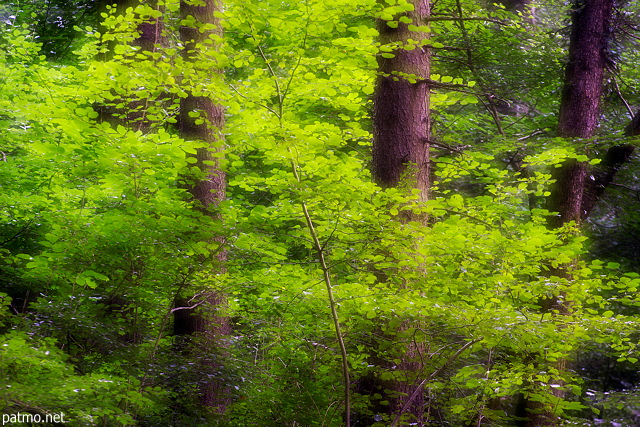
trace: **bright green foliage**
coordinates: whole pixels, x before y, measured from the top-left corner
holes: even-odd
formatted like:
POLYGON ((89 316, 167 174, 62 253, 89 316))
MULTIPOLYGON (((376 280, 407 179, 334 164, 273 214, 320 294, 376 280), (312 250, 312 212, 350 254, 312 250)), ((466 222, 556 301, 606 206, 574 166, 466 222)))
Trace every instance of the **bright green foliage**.
MULTIPOLYGON (((558 85, 563 52, 554 33, 527 29, 512 14, 463 1, 464 13, 494 22, 443 20, 430 23, 434 70, 435 147, 475 146, 459 153, 433 152, 437 179, 430 202, 419 204, 410 190, 382 189, 371 183, 368 167, 370 139, 370 99, 376 79, 376 56, 394 50, 378 44, 375 16, 396 25, 395 14, 411 5, 404 2, 309 1, 305 2, 227 2, 221 17, 226 37, 213 36, 198 60, 184 61, 175 35, 179 25, 201 25, 178 17, 178 1, 163 2, 157 10, 141 5, 122 16, 104 14, 105 34, 89 29, 74 65, 62 66, 46 63, 28 28, 6 28, 1 37, 10 48, 2 54, 0 112, 4 133, 0 148, 0 247, 2 277, 0 281, 0 374, 10 386, 0 402, 7 411, 68 411, 75 425, 182 425, 217 421, 222 425, 342 425, 341 358, 322 273, 302 209, 307 208, 328 261, 354 390, 367 375, 417 384, 426 379, 427 413, 441 424, 464 425, 484 419, 499 425, 512 425, 518 394, 543 403, 567 419, 580 416, 587 405, 579 372, 559 371, 554 362, 577 359, 580 351, 595 347, 625 363, 635 363, 639 276, 602 261, 575 261, 586 254, 585 238, 572 226, 550 231, 542 201, 549 193, 552 168, 568 158, 588 160, 585 153, 549 135, 558 101, 540 93, 558 85), (170 312, 178 292, 196 293, 212 289, 227 293, 234 330, 226 350, 209 349, 224 367, 218 374, 229 383, 231 405, 221 418, 195 408, 198 373, 173 350, 170 312), (224 167, 228 177, 227 199, 220 208, 222 222, 195 210, 186 189, 189 180, 201 178, 191 159, 200 143, 180 139, 174 129, 180 101, 187 93, 211 97, 226 106, 227 117, 224 167), (142 52, 132 43, 138 23, 162 15, 169 42, 152 52, 142 52), (504 98, 530 107, 530 112, 498 116, 504 135, 496 132, 496 120, 481 107, 504 98), (398 369, 405 344, 416 340, 427 348, 420 371, 398 369), (571 314, 540 310, 543 301, 559 297, 571 303, 571 314), (226 274, 217 274, 219 242, 210 237, 222 235, 227 252, 226 274), (400 220, 408 209, 429 216, 428 225, 400 220), (471 48, 473 67, 462 67, 463 54, 446 46, 471 48), (557 277, 554 268, 571 262, 570 274, 557 277), (558 387, 570 391, 563 401, 549 393, 558 387), (439 54, 455 55, 452 65, 439 54), (209 71, 224 68, 224 76, 209 71)), ((353 416, 371 418, 387 396, 353 394, 353 416)), ((438 13, 457 15, 455 2, 438 3, 438 13)))
POLYGON ((95 372, 89 375, 77 375, 70 364, 66 362, 68 356, 55 346, 56 342, 51 339, 45 339, 36 344, 25 332, 12 332, 2 336, 0 343, 0 376, 3 386, 0 410, 4 413, 27 412, 43 414, 48 413, 63 413, 67 420, 73 420, 73 425, 97 425, 105 423, 120 425, 131 425, 136 417, 157 409, 153 400, 147 396, 158 397, 160 389, 141 389, 139 380, 132 378, 121 378, 107 372, 95 372))
MULTIPOLYGON (((151 81, 145 76, 158 67, 131 68, 124 56, 112 58, 112 68, 90 58, 96 50, 87 44, 84 61, 75 66, 51 67, 27 54, 37 47, 16 31, 11 32, 16 54, 7 55, 2 72, 3 92, 3 119, 9 123, 7 138, 3 143, 3 185, 2 198, 3 236, 9 250, 2 268, 10 274, 3 284, 10 294, 23 297, 32 314, 23 318, 33 332, 56 339, 75 367, 86 375, 72 380, 92 390, 99 386, 113 396, 103 414, 92 408, 98 404, 67 387, 54 392, 60 399, 78 421, 89 416, 106 423, 128 425, 137 419, 165 411, 167 393, 150 392, 150 387, 165 386, 172 375, 165 355, 171 344, 166 338, 170 308, 177 290, 192 287, 200 289, 216 248, 205 242, 219 225, 191 208, 178 181, 190 175, 187 155, 197 147, 162 129, 145 135, 140 130, 99 122, 94 106, 112 100, 127 105, 112 89, 127 80, 123 97, 134 86, 166 80, 162 75, 151 81), (116 385, 101 385, 96 375, 104 372, 104 378, 116 385), (137 81, 130 76, 133 71, 139 74, 137 81), (119 401, 130 393, 131 403, 126 400, 119 401), (153 394, 155 403, 145 401, 153 394)), ((50 391, 35 383, 32 392, 22 395, 17 378, 17 395, 5 399, 10 410, 41 408, 52 411, 63 403, 47 401, 50 391)), ((55 352, 56 370, 50 374, 68 378, 71 366, 55 352)), ((144 91, 128 99, 150 96, 144 91)), ((20 356, 20 346, 11 357, 20 356)), ((214 286, 208 278, 206 287, 214 286)))

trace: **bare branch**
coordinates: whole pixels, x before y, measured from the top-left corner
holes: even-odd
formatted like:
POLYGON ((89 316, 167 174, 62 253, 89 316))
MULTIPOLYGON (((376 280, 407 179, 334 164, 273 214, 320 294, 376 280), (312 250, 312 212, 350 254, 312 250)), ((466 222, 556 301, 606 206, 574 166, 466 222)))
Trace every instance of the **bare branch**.
POLYGON ((206 301, 204 300, 201 301, 191 306, 185 307, 176 307, 170 310, 170 313, 173 313, 180 310, 191 310, 196 308, 201 305, 206 301))
POLYGON ((459 22, 464 21, 481 21, 495 23, 501 25, 508 25, 507 23, 502 21, 490 18, 484 17, 463 17, 465 18, 459 17, 432 17, 424 20, 427 22, 455 21, 459 22))
POLYGON ((634 115, 633 111, 628 103, 622 94, 616 78, 614 75, 612 80, 613 80, 616 90, 616 92, 618 96, 623 102, 626 108, 629 113, 630 118, 633 119, 634 115))
POLYGON ((426 383, 434 378, 438 375, 454 360, 463 352, 468 348, 474 344, 482 340, 482 337, 468 342, 455 352, 441 367, 437 369, 428 377, 423 380, 416 388, 410 397, 405 403, 395 418, 391 425, 391 427, 397 426, 403 413, 407 411, 410 405, 417 396, 426 383))

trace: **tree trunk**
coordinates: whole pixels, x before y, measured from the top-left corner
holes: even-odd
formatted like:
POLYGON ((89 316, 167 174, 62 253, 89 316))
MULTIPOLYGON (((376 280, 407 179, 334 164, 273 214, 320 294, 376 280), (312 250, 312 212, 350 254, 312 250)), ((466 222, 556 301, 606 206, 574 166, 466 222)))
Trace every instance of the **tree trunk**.
MULTIPOLYGON (((149 100, 137 99, 128 103, 120 109, 114 106, 121 101, 112 102, 106 105, 102 104, 93 106, 98 115, 98 121, 108 123, 114 126, 121 125, 138 130, 149 131, 151 123, 146 117, 146 106, 149 100)), ((128 344, 141 344, 144 336, 139 329, 137 314, 137 302, 120 294, 121 290, 116 293, 108 296, 106 300, 106 314, 114 316, 119 316, 127 320, 125 324, 126 333, 120 336, 122 342, 128 344)), ((167 41, 164 35, 164 24, 161 17, 156 19, 149 19, 139 24, 137 28, 139 35, 132 44, 140 47, 141 52, 154 52, 157 46, 166 45, 167 41)), ((139 0, 116 0, 112 1, 103 1, 97 6, 98 10, 108 12, 107 5, 115 7, 117 13, 124 14, 127 8, 140 4, 139 0)), ((102 60, 111 59, 115 43, 115 41, 107 53, 98 58, 102 60)), ((158 2, 154 0, 151 4, 155 6, 158 2)))
MULTIPOLYGON (((411 39, 419 43, 417 48, 411 50, 397 49, 393 51, 394 58, 386 58, 378 54, 379 75, 374 96, 373 117, 373 135, 372 172, 375 182, 384 188, 403 186, 420 189, 423 201, 427 199, 430 184, 429 171, 430 124, 429 103, 429 86, 425 83, 419 83, 420 79, 428 79, 430 75, 430 55, 427 47, 419 45, 428 39, 427 33, 410 31, 407 24, 401 23, 396 28, 392 28, 383 20, 378 20, 378 27, 382 44, 394 43, 407 44, 407 40, 411 39), (419 80, 415 83, 411 83, 411 78, 419 80)), ((406 14, 416 26, 425 25, 430 12, 429 0, 414 0, 415 10, 406 14)))
MULTIPOLYGON (((224 379, 220 377, 220 363, 215 361, 215 351, 225 347, 225 337, 230 334, 230 320, 219 312, 226 306, 226 295, 215 291, 205 291, 203 295, 176 298, 174 314, 174 334, 178 336, 182 349, 190 353, 199 360, 199 368, 204 376, 199 382, 200 403, 219 413, 224 413, 229 402, 228 392, 224 379)), ((207 143, 204 147, 197 149, 195 166, 200 172, 197 179, 189 181, 188 188, 201 211, 206 215, 221 218, 215 210, 224 199, 226 183, 225 173, 220 169, 218 153, 222 148, 224 138, 221 130, 224 125, 224 111, 222 106, 216 104, 208 93, 200 93, 188 92, 188 96, 182 98, 180 103, 179 126, 180 135, 186 140, 198 140, 207 143)), ((193 16, 198 26, 212 24, 216 27, 202 32, 197 27, 181 26, 180 37, 184 47, 184 59, 193 63, 203 60, 199 58, 203 48, 211 40, 210 35, 221 35, 222 31, 219 20, 214 13, 222 8, 218 0, 206 0, 202 6, 193 5, 191 1, 181 1, 180 6, 181 19, 193 16)), ((217 262, 217 273, 223 273, 226 256, 225 250, 218 250, 215 255, 217 262)), ((218 237, 212 236, 210 241, 222 243, 218 237)), ((206 71, 194 64, 196 71, 206 71)), ((216 73, 220 71, 213 69, 206 72, 216 73)), ((208 62, 208 69, 213 66, 208 62)))
POLYGON ((572 29, 570 38, 569 59, 565 72, 565 81, 562 94, 558 127, 558 132, 561 137, 570 137, 589 138, 593 136, 599 124, 600 102, 603 86, 603 79, 607 62, 607 49, 612 12, 613 0, 577 0, 574 6, 572 16, 572 29))
MULTIPOLYGON (((399 187, 407 190, 418 189, 421 201, 427 201, 430 184, 430 89, 427 81, 430 76, 430 54, 427 46, 428 34, 424 32, 410 31, 409 25, 424 26, 430 14, 430 4, 428 0, 414 0, 414 10, 403 15, 411 20, 410 25, 399 21, 396 28, 392 28, 385 19, 377 21, 381 45, 398 43, 399 47, 391 52, 393 57, 386 53, 378 54, 379 74, 374 95, 372 169, 373 178, 382 188, 399 187), (405 49, 401 47, 414 43, 414 48, 405 49)), ((402 351, 401 361, 396 368, 400 371, 415 375, 415 380, 383 382, 368 377, 362 381, 369 390, 360 389, 363 394, 391 391, 385 398, 389 403, 386 407, 378 406, 376 410, 387 414, 393 419, 403 408, 412 394, 413 399, 408 406, 400 425, 407 423, 414 425, 423 425, 424 395, 422 390, 417 391, 422 367, 419 361, 423 347, 418 343, 409 343, 402 351)), ((409 214, 407 220, 424 220, 409 214)), ((370 425, 366 421, 361 425, 370 425)))
POLYGON ((530 5, 531 1, 532 0, 502 0, 500 3, 504 5, 506 10, 508 10, 514 12, 525 12, 526 8, 530 5))
MULTIPOLYGON (((149 19, 139 24, 137 29, 140 34, 133 43, 136 46, 140 47, 140 52, 147 53, 157 52, 158 47, 166 47, 168 44, 163 18, 159 17, 156 19, 149 19)), ((149 105, 161 103, 166 104, 169 100, 167 94, 161 94, 155 99, 139 99, 130 103, 126 120, 129 125, 135 129, 146 133, 150 131, 154 123, 148 117, 148 113, 149 105)), ((152 7, 157 8, 157 0, 151 0, 147 3, 152 7)))
MULTIPOLYGON (((620 145, 609 148, 606 153, 601 162, 596 167, 591 169, 586 180, 586 185, 583 196, 581 210, 583 221, 587 218, 596 204, 602 196, 605 190, 612 182, 616 174, 625 163, 628 162, 635 149, 633 145, 620 145)), ((627 137, 632 135, 627 133, 627 137)))
MULTIPOLYGON (((558 131, 559 136, 569 138, 590 138, 594 136, 599 124, 600 103, 603 87, 603 79, 607 63, 607 48, 612 10, 613 0, 577 0, 574 6, 572 16, 572 29, 570 38, 569 59, 566 69, 559 116, 558 131)), ((573 161, 565 164, 556 172, 557 183, 549 205, 550 210, 558 212, 558 216, 552 221, 551 225, 557 227, 570 221, 580 222, 585 216, 582 207, 582 202, 586 181, 588 167, 586 163, 573 161)))
MULTIPOLYGON (((166 97, 162 95, 153 100, 136 98, 128 100, 116 100, 105 105, 101 104, 94 107, 98 113, 100 121, 107 122, 114 126, 121 125, 144 132, 149 132, 154 123, 147 118, 147 111, 149 104, 165 102, 166 97), (126 103, 125 107, 119 108, 115 105, 126 103)), ((150 18, 140 23, 137 28, 138 35, 131 45, 140 47, 140 54, 155 52, 159 46, 167 46, 168 42, 165 31, 163 18, 150 18)), ((98 10, 108 11, 107 6, 114 7, 117 14, 125 14, 128 8, 133 8, 140 4, 140 0, 125 0, 103 1, 98 10)), ((100 55, 99 59, 105 61, 113 59, 113 52, 116 42, 111 41, 106 52, 100 55)), ((150 0, 146 3, 153 8, 157 8, 157 0, 150 0)))
MULTIPOLYGON (((599 125, 600 101, 603 89, 603 79, 607 63, 607 48, 613 4, 613 0, 576 0, 573 6, 572 17, 572 27, 569 50, 569 61, 566 68, 559 115, 558 132, 559 136, 567 138, 590 138, 594 136, 599 125)), ((589 164, 570 159, 554 172, 556 182, 548 201, 548 209, 559 214, 549 219, 550 226, 556 228, 572 221, 579 225, 588 213, 587 204, 592 206, 596 201, 584 196, 589 193, 587 178, 589 174, 589 164)), ((553 410, 533 401, 527 401, 526 406, 528 419, 525 425, 529 427, 552 426, 558 423, 557 416, 553 410)), ((571 313, 570 302, 560 298, 542 301, 543 310, 557 310, 560 315, 571 313)), ((562 359, 557 362, 556 368, 561 371, 566 369, 566 360, 562 359)), ((552 274, 560 276, 568 276, 567 270, 559 268, 552 274)), ((563 391, 556 389, 547 392, 563 398, 563 391)))

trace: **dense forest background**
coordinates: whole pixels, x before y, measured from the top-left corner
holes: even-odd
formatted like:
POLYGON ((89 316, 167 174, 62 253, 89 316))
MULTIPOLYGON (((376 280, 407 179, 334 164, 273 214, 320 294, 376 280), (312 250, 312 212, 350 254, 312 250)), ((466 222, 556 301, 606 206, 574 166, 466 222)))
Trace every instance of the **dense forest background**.
POLYGON ((640 173, 635 151, 640 131, 639 6, 634 0, 504 0, 503 4, 482 0, 305 0, 301 1, 175 0, 15 0, 0 4, 0 377, 0 413, 64 414, 68 425, 219 426, 629 426, 640 425, 638 346, 640 315, 640 173))

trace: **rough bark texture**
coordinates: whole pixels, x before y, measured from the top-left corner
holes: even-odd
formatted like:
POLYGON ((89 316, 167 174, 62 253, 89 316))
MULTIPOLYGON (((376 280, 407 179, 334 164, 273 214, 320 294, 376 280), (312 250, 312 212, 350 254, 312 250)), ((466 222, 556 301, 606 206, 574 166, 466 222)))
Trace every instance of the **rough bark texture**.
POLYGON ((140 34, 138 38, 135 40, 134 45, 139 46, 143 52, 154 52, 157 50, 157 46, 167 46, 167 38, 165 33, 164 35, 164 23, 161 16, 157 20, 150 20, 143 22, 137 27, 140 34))
MULTIPOLYGON (((572 29, 570 38, 569 59, 565 73, 565 82, 562 94, 558 127, 558 132, 560 137, 589 138, 593 137, 599 124, 600 102, 603 86, 603 79, 607 63, 607 48, 613 4, 613 0, 576 0, 572 16, 572 29)), ((558 217, 551 220, 551 225, 557 227, 570 221, 579 222, 586 217, 582 200, 587 184, 588 164, 575 162, 568 162, 558 169, 556 175, 557 184, 550 199, 549 209, 559 213, 558 217)))
POLYGON ((613 0, 576 0, 572 16, 572 29, 570 38, 569 59, 565 72, 565 82, 562 94, 558 128, 559 135, 563 137, 570 137, 589 138, 593 136, 599 124, 600 100, 602 94, 603 80, 607 62, 607 48, 613 3, 613 0))
POLYGON ((548 200, 548 206, 551 211, 558 212, 557 215, 549 218, 549 225, 553 228, 557 228, 571 221, 575 221, 578 225, 583 217, 581 208, 582 204, 588 170, 588 165, 583 162, 578 162, 574 160, 569 160, 560 167, 555 170, 553 174, 556 183, 551 195, 548 200))
MULTIPOLYGON (((373 119, 373 133, 372 172, 375 182, 384 188, 398 187, 410 190, 419 188, 421 200, 427 200, 430 186, 430 123, 429 100, 430 89, 426 81, 430 76, 430 55, 427 47, 420 44, 428 38, 428 33, 410 31, 408 25, 400 22, 397 28, 391 28, 384 19, 378 21, 381 44, 396 43, 401 45, 408 44, 409 39, 417 42, 417 46, 409 51, 402 48, 394 50, 392 58, 378 57, 379 75, 374 96, 373 119)), ((402 361, 392 368, 415 380, 393 381, 382 381, 372 377, 363 379, 358 390, 361 394, 381 393, 390 404, 383 407, 378 406, 372 409, 393 419, 401 410, 420 382, 422 367, 418 361, 423 350, 421 344, 407 343, 399 356, 402 361)), ((421 389, 411 402, 399 425, 423 425, 424 411, 424 394, 421 389)), ((406 14, 415 26, 425 25, 430 13, 429 0, 414 0, 414 10, 406 14)), ((360 419, 358 425, 371 425, 376 419, 360 419)), ((389 369, 396 363, 382 361, 378 366, 389 369)))
MULTIPOLYGON (((119 100, 106 105, 98 105, 94 107, 99 115, 99 120, 116 125, 121 125, 145 132, 149 132, 154 123, 147 118, 147 111, 151 104, 167 102, 166 96, 160 96, 156 99, 139 99, 135 98, 126 103, 126 107, 116 109, 115 105, 127 100, 119 100)), ((160 17, 156 19, 150 18, 140 23, 137 28, 139 34, 132 44, 141 48, 139 53, 156 52, 159 47, 167 46, 168 42, 165 32, 163 19, 160 17)), ((114 5, 117 13, 124 14, 127 8, 134 7, 140 4, 140 0, 121 0, 112 2, 106 2, 99 9, 107 12, 107 5, 114 5)), ((104 61, 112 59, 115 42, 111 42, 108 51, 98 57, 104 61)), ((157 7, 157 1, 153 0, 146 3, 153 7, 157 7)))
MULTIPOLYGON (((380 55, 378 61, 380 75, 378 79, 374 97, 373 118, 374 139, 373 146, 372 172, 375 181, 383 187, 407 186, 407 188, 417 188, 421 190, 421 197, 426 200, 430 184, 429 173, 429 141, 430 127, 429 104, 429 86, 425 83, 411 83, 405 76, 415 76, 419 79, 428 79, 430 75, 430 56, 427 47, 418 47, 412 50, 399 49, 393 52, 394 58, 385 58, 380 55)), ((396 42, 405 43, 409 38, 419 42, 428 38, 427 33, 411 32, 406 24, 400 23, 397 28, 390 28, 385 21, 380 20, 378 26, 381 44, 396 42)), ((428 0, 415 0, 415 10, 407 15, 415 25, 421 25, 430 12, 428 0)))
MULTIPOLYGON (((570 38, 569 59, 565 73, 565 82, 562 94, 558 127, 558 132, 560 137, 589 138, 593 137, 599 124, 600 102, 603 86, 603 79, 607 63, 607 45, 613 4, 613 0, 576 0, 572 17, 572 30, 570 38)), ((583 195, 587 186, 588 164, 575 162, 568 162, 558 169, 555 177, 557 182, 549 204, 549 209, 560 214, 552 220, 550 225, 557 227, 570 221, 578 223, 587 216, 582 206, 583 195)))
POLYGON ((210 98, 201 96, 189 96, 180 100, 180 135, 186 140, 199 140, 209 142, 209 146, 197 149, 196 160, 196 167, 205 173, 205 178, 194 182, 189 187, 189 191, 205 211, 215 208, 225 197, 226 178, 224 173, 219 166, 219 158, 214 155, 220 150, 223 139, 221 130, 224 123, 223 107, 216 105, 210 98), (187 116, 189 112, 199 112, 200 116, 196 118, 187 116), (196 124, 196 119, 206 119, 204 124, 196 124))
MULTIPOLYGON (((229 401, 224 379, 220 377, 220 364, 216 362, 214 354, 225 346, 224 339, 230 332, 230 323, 228 318, 220 314, 220 309, 226 307, 226 297, 223 293, 210 291, 202 295, 188 298, 180 297, 175 300, 176 308, 185 307, 174 311, 174 333, 179 336, 190 343, 189 349, 199 359, 203 377, 199 384, 200 402, 220 413, 224 412, 229 401)), ((205 94, 190 94, 180 101, 179 131, 182 137, 187 140, 197 140, 205 142, 206 146, 197 150, 195 166, 201 171, 200 176, 189 183, 188 189, 198 204, 203 213, 217 217, 216 208, 225 197, 226 176, 219 166, 219 158, 213 155, 222 149, 223 139, 224 109, 205 94), (199 117, 191 117, 190 113, 199 112, 199 117)), ((196 6, 184 0, 180 4, 181 17, 193 16, 198 24, 213 24, 217 27, 214 31, 220 34, 221 27, 213 12, 220 10, 220 3, 215 0, 206 0, 203 6, 196 6)), ((180 30, 180 37, 185 49, 184 57, 186 61, 198 61, 199 49, 212 33, 208 31, 202 32, 197 28, 182 26, 180 30)), ((217 274, 223 272, 226 255, 223 250, 219 250, 216 255, 218 266, 217 274)), ((211 236, 212 241, 220 240, 215 236, 211 236)), ((218 70, 211 70, 214 74, 218 70)))
POLYGON ((425 402, 424 385, 421 385, 422 376, 426 375, 422 361, 425 348, 423 343, 415 342, 411 342, 406 345, 405 353, 399 357, 401 358, 398 368, 407 375, 407 380, 401 381, 394 381, 387 386, 395 393, 401 393, 400 397, 392 397, 389 401, 389 409, 391 414, 397 416, 404 408, 407 403, 409 404, 405 411, 401 414, 399 425, 415 425, 422 426, 424 422, 425 402), (408 400, 413 394, 415 396, 409 403, 408 400))
MULTIPOLYGON (((573 7, 568 63, 566 67, 564 87, 562 93, 558 127, 559 136, 569 138, 590 138, 594 136, 599 125, 600 103, 603 87, 603 79, 607 63, 607 48, 613 4, 613 0, 576 0, 573 7)), ((580 225, 597 199, 588 196, 590 189, 588 179, 590 166, 586 163, 572 160, 566 162, 554 172, 556 182, 548 202, 549 210, 559 212, 557 216, 550 218, 549 225, 555 228, 572 221, 580 225)), ((528 419, 524 425, 531 427, 550 426, 557 425, 558 420, 554 411, 543 407, 538 402, 526 401, 528 419)), ((570 303, 562 297, 542 301, 543 310, 557 310, 561 315, 571 312, 570 303)), ((560 359, 554 367, 560 371, 566 370, 566 359, 560 359)), ((559 268, 551 273, 557 276, 568 276, 567 270, 559 268)), ((563 397, 563 390, 549 390, 550 394, 563 397)))

